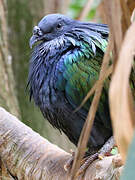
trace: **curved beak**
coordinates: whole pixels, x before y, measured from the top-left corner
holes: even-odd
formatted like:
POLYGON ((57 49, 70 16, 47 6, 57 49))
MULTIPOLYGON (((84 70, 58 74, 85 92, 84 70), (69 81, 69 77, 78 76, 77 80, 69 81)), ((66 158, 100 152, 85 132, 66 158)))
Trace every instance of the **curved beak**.
POLYGON ((39 37, 36 35, 32 35, 32 37, 30 38, 29 45, 31 49, 33 45, 38 41, 39 41, 39 37))

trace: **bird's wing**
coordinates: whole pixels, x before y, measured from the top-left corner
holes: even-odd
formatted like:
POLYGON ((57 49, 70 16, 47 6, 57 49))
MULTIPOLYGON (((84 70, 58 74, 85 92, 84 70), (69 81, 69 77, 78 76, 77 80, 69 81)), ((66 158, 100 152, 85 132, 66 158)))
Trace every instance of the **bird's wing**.
MULTIPOLYGON (((99 37, 94 37, 94 35, 89 36, 89 34, 88 33, 86 37, 86 34, 81 32, 81 35, 79 36, 80 40, 75 39, 71 37, 67 39, 72 43, 73 47, 67 53, 62 56, 58 64, 57 65, 57 77, 56 88, 65 92, 65 95, 68 100, 72 106, 76 107, 79 106, 84 98, 95 83, 99 76, 100 69, 102 62, 103 56, 107 46, 107 39, 99 37)), ((104 87, 104 89, 105 93, 102 95, 101 99, 101 106, 103 106, 106 96, 108 86, 107 82, 104 87)), ((89 107, 92 97, 91 97, 89 101, 85 104, 84 108, 87 112, 89 108, 89 107)))

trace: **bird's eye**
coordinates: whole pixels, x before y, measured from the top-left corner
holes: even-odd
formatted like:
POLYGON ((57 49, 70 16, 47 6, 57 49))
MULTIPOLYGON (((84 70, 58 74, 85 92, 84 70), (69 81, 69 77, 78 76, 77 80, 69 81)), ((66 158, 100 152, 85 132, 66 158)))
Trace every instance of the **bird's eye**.
POLYGON ((63 26, 62 25, 60 22, 57 26, 57 29, 59 29, 63 26))

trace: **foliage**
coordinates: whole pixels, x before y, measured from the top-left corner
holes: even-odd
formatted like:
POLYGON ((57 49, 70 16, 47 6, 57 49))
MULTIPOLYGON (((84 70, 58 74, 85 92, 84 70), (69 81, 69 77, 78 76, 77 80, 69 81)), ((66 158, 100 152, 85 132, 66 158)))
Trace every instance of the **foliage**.
MULTIPOLYGON (((83 9, 83 8, 85 5, 87 1, 88 0, 72 0, 70 5, 69 7, 69 11, 68 9, 67 15, 68 15, 73 18, 76 19, 79 15, 83 9)), ((91 20, 95 17, 97 8, 101 0, 94 0, 92 4, 91 10, 90 10, 85 19, 86 20, 91 20)))
POLYGON ((111 152, 112 155, 114 155, 118 154, 118 148, 116 147, 114 147, 111 152))

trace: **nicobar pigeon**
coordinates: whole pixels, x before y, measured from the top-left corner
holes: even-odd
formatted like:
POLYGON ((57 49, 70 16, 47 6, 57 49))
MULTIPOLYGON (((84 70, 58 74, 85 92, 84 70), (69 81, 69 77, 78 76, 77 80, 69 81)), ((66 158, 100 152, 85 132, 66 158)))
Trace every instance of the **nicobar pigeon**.
MULTIPOLYGON (((34 48, 31 57, 29 71, 28 83, 30 94, 30 98, 34 99, 35 103, 40 109, 45 119, 49 121, 52 126, 64 132, 73 144, 77 145, 81 131, 85 121, 92 101, 92 96, 78 111, 74 112, 92 87, 98 79, 103 57, 107 47, 109 30, 107 25, 88 22, 83 22, 76 20, 74 20, 64 15, 58 14, 51 14, 44 17, 33 29, 33 35, 30 40, 30 48, 37 42, 39 42, 34 48)), ((108 94, 109 78, 105 82, 92 129, 88 144, 88 153, 91 155, 99 150, 109 139, 112 135, 112 129, 109 111, 108 98, 108 94)))

